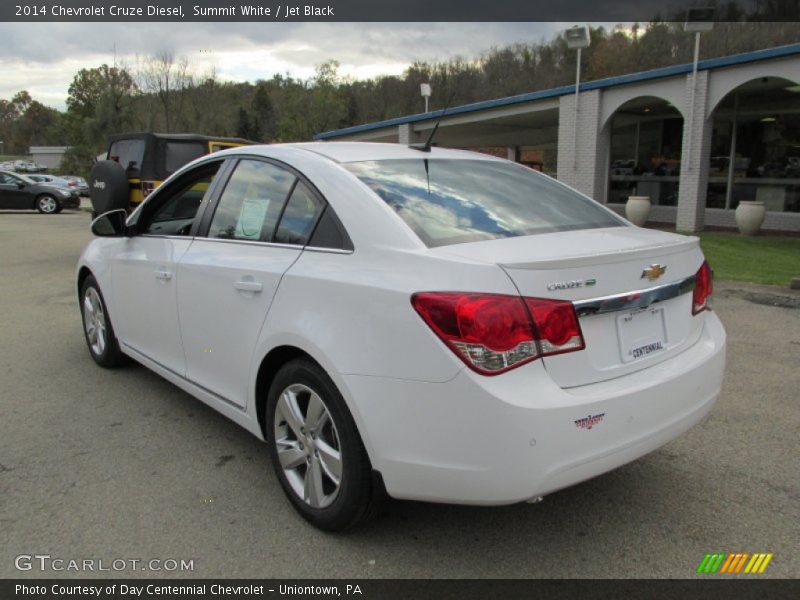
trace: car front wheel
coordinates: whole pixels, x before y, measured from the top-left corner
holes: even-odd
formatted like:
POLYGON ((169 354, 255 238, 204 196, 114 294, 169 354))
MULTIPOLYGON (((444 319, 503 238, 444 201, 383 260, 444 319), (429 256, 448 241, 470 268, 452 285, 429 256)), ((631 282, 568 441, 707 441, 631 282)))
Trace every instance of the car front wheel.
POLYGON ((45 194, 38 197, 36 201, 36 207, 39 212, 43 214, 52 214, 60 212, 60 204, 54 197, 48 194, 45 194))
POLYGON ((309 360, 299 359, 285 364, 274 378, 268 394, 266 417, 272 462, 284 492, 295 508, 307 521, 324 530, 337 531, 353 527, 373 514, 377 496, 370 463, 354 421, 336 386, 319 366, 309 360))
POLYGON ((96 363, 103 367, 110 368, 123 364, 125 358, 120 349, 111 324, 102 294, 94 277, 88 275, 81 288, 81 311, 86 342, 92 357, 96 363))

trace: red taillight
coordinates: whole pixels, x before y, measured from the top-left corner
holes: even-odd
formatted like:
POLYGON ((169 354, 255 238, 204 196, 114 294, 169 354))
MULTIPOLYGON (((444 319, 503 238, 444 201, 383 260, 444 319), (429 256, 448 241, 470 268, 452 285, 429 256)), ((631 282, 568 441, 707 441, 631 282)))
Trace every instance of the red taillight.
POLYGON ((695 275, 695 286, 693 292, 693 299, 692 314, 696 315, 704 310, 711 310, 711 302, 713 290, 712 273, 710 266, 705 261, 695 275))
POLYGON ((141 186, 143 198, 148 198, 149 194, 153 192, 155 188, 154 182, 146 181, 142 181, 141 186))
POLYGON ((579 350, 585 347, 579 323, 573 306, 570 302, 505 295, 470 293, 441 293, 431 292, 412 295, 412 305, 429 326, 469 367, 482 374, 491 375, 497 374, 544 356, 579 350))
POLYGON ((573 305, 569 302, 530 298, 524 298, 532 317, 534 325, 539 334, 538 338, 543 356, 583 349, 585 347, 580 326, 573 305))

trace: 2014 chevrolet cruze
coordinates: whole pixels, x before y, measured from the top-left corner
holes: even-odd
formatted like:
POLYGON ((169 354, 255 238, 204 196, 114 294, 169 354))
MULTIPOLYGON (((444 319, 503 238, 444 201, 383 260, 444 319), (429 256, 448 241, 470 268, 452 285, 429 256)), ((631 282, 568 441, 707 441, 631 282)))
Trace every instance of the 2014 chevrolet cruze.
POLYGON ((383 488, 395 498, 488 505, 526 501, 608 471, 654 450, 697 423, 710 410, 721 389, 726 335, 711 307, 712 277, 695 238, 638 228, 597 203, 554 180, 518 164, 469 152, 362 143, 314 143, 240 148, 205 156, 177 172, 126 219, 125 211, 109 212, 92 223, 96 236, 80 257, 77 280, 86 339, 93 359, 104 367, 116 366, 125 355, 134 358, 268 442, 277 477, 291 502, 307 520, 324 529, 343 529, 365 518, 383 488))

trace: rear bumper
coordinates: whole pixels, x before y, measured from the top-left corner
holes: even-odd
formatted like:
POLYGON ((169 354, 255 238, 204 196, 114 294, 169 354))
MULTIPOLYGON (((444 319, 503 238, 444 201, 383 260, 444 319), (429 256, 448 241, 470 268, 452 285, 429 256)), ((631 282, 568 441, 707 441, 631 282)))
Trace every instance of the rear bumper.
POLYGON ((545 494, 585 480, 625 464, 655 450, 695 425, 708 413, 719 395, 725 363, 725 332, 715 313, 705 313, 705 323, 699 341, 686 351, 655 366, 605 382, 568 389, 556 387, 540 360, 497 377, 484 377, 464 368, 451 382, 433 383, 342 374, 348 399, 367 446, 374 468, 381 472, 389 494, 397 498, 469 504, 509 504, 545 494))

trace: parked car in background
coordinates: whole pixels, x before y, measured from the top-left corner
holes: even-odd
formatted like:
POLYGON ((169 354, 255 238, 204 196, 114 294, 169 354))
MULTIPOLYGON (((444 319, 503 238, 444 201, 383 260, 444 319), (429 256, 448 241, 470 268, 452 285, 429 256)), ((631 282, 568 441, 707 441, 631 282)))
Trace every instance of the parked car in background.
POLYGON ((87 182, 84 178, 77 176, 67 175, 63 175, 61 178, 74 183, 76 188, 81 196, 89 196, 89 187, 87 182))
POLYGON ((28 174, 28 178, 39 183, 66 188, 74 191, 78 191, 78 186, 77 182, 69 180, 65 178, 41 174, 28 174))
POLYGON ((613 175, 633 175, 635 171, 637 164, 635 159, 620 159, 612 161, 611 165, 611 171, 613 175))
POLYGON ((23 174, 6 171, 0 171, 0 209, 37 210, 41 213, 46 214, 58 213, 65 208, 80 208, 80 199, 76 191, 46 183, 38 182, 23 174))
POLYGON ((725 331, 711 307, 712 280, 697 238, 640 228, 558 181, 513 162, 470 152, 393 144, 328 142, 236 148, 204 156, 176 172, 129 215, 123 208, 103 214, 91 224, 95 235, 78 260, 76 287, 89 354, 100 366, 111 367, 130 356, 266 441, 275 473, 290 502, 309 522, 331 531, 351 526, 368 516, 383 488, 395 498, 482 505, 528 502, 628 463, 664 445, 704 419, 720 393, 725 361, 725 331))
POLYGON ((13 162, 13 170, 20 173, 36 173, 45 171, 48 168, 44 165, 24 160, 17 160, 13 162))

